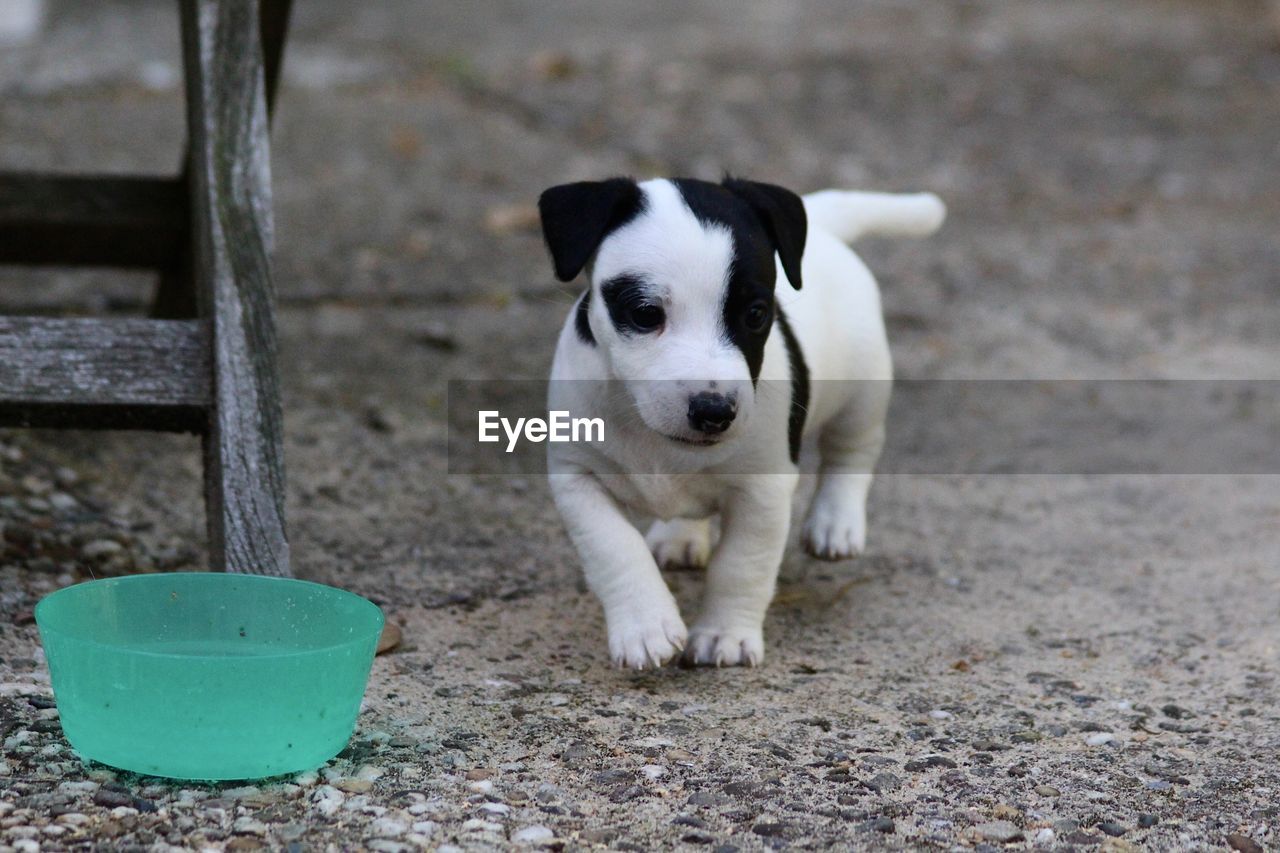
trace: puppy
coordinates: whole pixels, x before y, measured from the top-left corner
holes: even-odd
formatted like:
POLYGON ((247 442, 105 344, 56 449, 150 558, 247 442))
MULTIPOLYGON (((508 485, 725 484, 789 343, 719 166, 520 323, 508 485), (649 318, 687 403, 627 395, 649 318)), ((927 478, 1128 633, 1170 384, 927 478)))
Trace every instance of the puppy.
POLYGON ((862 234, 929 234, 941 224, 945 210, 936 196, 825 191, 803 197, 769 184, 727 178, 722 184, 686 179, 645 181, 617 178, 556 186, 542 193, 539 204, 543 233, 559 280, 570 281, 586 268, 590 281, 561 331, 551 374, 549 409, 604 419, 608 442, 548 444, 549 479, 554 498, 584 567, 587 583, 604 605, 611 658, 623 668, 659 667, 681 653, 693 664, 756 665, 764 659, 763 625, 788 537, 801 445, 811 435, 821 457, 817 486, 803 529, 803 545, 811 555, 832 561, 852 557, 865 546, 865 501, 884 438, 892 370, 876 282, 847 244, 862 234), (674 562, 707 567, 702 611, 688 630, 659 569, 674 562), (630 522, 628 512, 656 518, 645 536, 630 522), (713 545, 712 518, 719 515, 719 540, 713 545))

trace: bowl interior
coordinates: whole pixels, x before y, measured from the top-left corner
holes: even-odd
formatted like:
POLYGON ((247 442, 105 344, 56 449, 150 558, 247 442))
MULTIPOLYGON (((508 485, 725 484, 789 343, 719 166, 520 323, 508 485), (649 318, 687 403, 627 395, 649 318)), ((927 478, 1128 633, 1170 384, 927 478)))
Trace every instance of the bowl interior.
POLYGON ((174 573, 114 578, 74 585, 50 595, 38 605, 36 613, 42 632, 60 634, 72 639, 148 654, 167 654, 198 657, 286 655, 318 651, 365 639, 381 630, 383 618, 379 608, 357 595, 327 586, 297 580, 216 573, 174 573))

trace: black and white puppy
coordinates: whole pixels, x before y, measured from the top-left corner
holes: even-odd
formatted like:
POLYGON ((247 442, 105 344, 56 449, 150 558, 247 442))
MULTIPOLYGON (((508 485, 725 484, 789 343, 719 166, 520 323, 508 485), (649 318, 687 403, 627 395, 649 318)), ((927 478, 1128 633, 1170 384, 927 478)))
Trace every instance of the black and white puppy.
POLYGON ((551 375, 549 408, 605 420, 608 442, 549 444, 549 476, 554 498, 584 565, 587 582, 604 606, 612 660, 624 667, 660 666, 682 651, 692 664, 757 665, 764 658, 763 624, 787 541, 802 441, 813 435, 820 457, 818 484, 803 529, 804 548, 825 560, 849 558, 865 547, 865 499, 883 442, 892 373, 877 284, 847 243, 864 233, 927 235, 941 224, 945 209, 936 196, 825 191, 801 197, 781 187, 731 178, 720 184, 685 179, 645 181, 620 178, 552 187, 539 202, 544 235, 559 279, 569 282, 586 268, 591 281, 561 331, 551 375), (707 566, 703 610, 688 630, 659 569, 670 562, 707 566), (628 520, 628 511, 656 518, 646 537, 628 520), (713 546, 712 518, 719 514, 719 541, 713 546))

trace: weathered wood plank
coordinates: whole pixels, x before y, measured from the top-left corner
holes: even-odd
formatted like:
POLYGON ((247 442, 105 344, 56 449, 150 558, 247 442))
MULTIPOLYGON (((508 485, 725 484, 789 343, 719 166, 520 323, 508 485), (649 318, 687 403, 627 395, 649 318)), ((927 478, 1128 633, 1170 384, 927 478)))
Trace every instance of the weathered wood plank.
MULTIPOLYGON (((292 0, 262 0, 259 17, 263 59, 263 72, 269 122, 273 114, 292 4, 292 0)), ((163 269, 154 296, 151 315, 158 318, 179 319, 197 316, 197 304, 192 275, 189 243, 184 240, 175 262, 163 269)), ((184 171, 183 182, 188 181, 184 171)))
POLYGON ((132 319, 83 319, 0 317, 0 426, 136 429, 201 432, 206 428, 211 378, 208 338, 202 321, 155 321, 132 319))
POLYGON ((185 185, 177 179, 164 178, 108 176, 63 176, 33 173, 29 174, 0 174, 0 263, 43 264, 74 266, 93 265, 132 268, 161 268, 174 262, 187 227, 185 185))
POLYGON ((289 575, 289 551, 284 522, 284 474, 274 312, 269 257, 273 245, 267 119, 257 1, 226 3, 219 0, 182 0, 193 231, 191 243, 200 313, 212 323, 213 383, 209 427, 206 437, 206 498, 212 562, 230 571, 289 575))

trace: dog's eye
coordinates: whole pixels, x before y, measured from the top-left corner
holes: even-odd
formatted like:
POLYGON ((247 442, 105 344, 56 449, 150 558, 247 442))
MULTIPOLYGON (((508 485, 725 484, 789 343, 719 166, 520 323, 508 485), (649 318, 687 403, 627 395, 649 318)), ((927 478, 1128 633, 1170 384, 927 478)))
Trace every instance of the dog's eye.
POLYGON ((653 331, 663 324, 666 315, 660 306, 651 304, 640 304, 629 309, 628 320, 632 327, 643 332, 653 331))
POLYGON ((750 305, 744 316, 744 322, 748 330, 754 332, 760 332, 766 327, 771 317, 771 307, 768 302, 761 300, 750 305))

